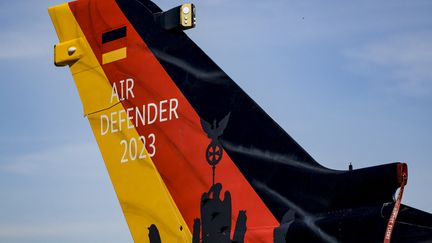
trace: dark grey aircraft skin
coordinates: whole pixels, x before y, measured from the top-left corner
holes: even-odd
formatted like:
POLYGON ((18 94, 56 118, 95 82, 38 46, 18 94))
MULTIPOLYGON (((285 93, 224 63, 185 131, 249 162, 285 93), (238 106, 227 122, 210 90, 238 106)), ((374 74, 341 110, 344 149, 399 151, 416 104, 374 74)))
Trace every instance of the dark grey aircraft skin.
MULTIPOLYGON (((382 242, 388 221, 392 212, 396 190, 403 184, 402 173, 407 172, 406 165, 402 163, 394 163, 359 169, 344 171, 331 170, 322 166, 303 149, 270 117, 182 31, 165 29, 153 21, 155 14, 163 11, 152 2, 145 0, 116 0, 118 5, 173 80, 203 120, 210 121, 223 119, 226 115, 230 114, 229 122, 219 140, 223 147, 264 202, 281 224, 275 231, 275 242, 382 242), (178 60, 190 64, 193 68, 181 65, 172 60, 178 60)), ((432 242, 432 215, 402 204, 394 228, 391 242, 432 242)))
MULTIPOLYGON (((200 214, 193 222, 192 234, 194 243, 206 243, 243 242, 248 231, 247 225, 248 213, 244 210, 232 211, 231 199, 239 201, 245 200, 240 196, 225 190, 223 202, 219 197, 222 193, 222 182, 215 181, 215 172, 222 156, 228 156, 249 184, 277 221, 278 226, 270 229, 268 235, 275 243, 290 242, 383 242, 389 220, 395 205, 398 201, 394 198, 398 188, 403 188, 408 178, 407 164, 401 163, 392 163, 365 168, 342 171, 325 168, 314 159, 259 106, 184 33, 179 22, 178 8, 164 12, 150 0, 115 0, 116 8, 129 20, 128 26, 136 31, 154 56, 199 116, 203 130, 210 140, 204 160, 209 163, 213 170, 213 182, 208 191, 202 192, 202 198, 197 198, 196 208, 200 207, 200 214), (237 217, 236 224, 231 225, 231 219, 237 217)), ((405 205, 401 205, 392 233, 391 242, 432 242, 432 215, 405 205)), ((126 26, 102 34, 102 44, 126 37, 126 26)), ((150 242, 163 242, 163 235, 159 235, 157 222, 142 229, 148 231, 150 242)), ((92 10, 97 4, 89 4, 88 8, 92 10)), ((86 17, 87 11, 78 16, 86 17)), ((258 243, 258 238, 249 241, 258 243)))

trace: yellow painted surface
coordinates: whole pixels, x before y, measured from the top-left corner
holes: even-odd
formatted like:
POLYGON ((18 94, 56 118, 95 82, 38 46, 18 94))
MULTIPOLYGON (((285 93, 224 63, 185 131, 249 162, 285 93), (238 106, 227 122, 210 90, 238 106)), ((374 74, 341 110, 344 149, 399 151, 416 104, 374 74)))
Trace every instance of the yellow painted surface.
POLYGON ((62 42, 56 45, 55 44, 54 55, 54 63, 59 66, 71 65, 83 57, 84 45, 84 41, 80 38, 62 42))
POLYGON ((123 59, 127 57, 127 49, 126 47, 105 53, 102 56, 102 63, 105 64, 109 63, 123 59))
POLYGON ((76 84, 84 107, 84 112, 88 118, 105 163, 133 238, 135 242, 149 242, 148 235, 150 225, 156 224, 163 242, 191 242, 191 233, 174 202, 154 164, 145 149, 145 158, 137 158, 121 164, 125 151, 120 142, 133 139, 137 140, 137 148, 144 148, 136 129, 127 129, 127 124, 123 122, 121 131, 103 133, 101 127, 105 125, 100 117, 105 115, 109 116, 113 112, 124 112, 123 104, 110 104, 111 86, 73 15, 66 3, 49 9, 50 15, 61 42, 69 41, 79 38, 83 39, 83 55, 70 66, 76 84))
POLYGON ((194 8, 193 4, 189 3, 187 4, 182 4, 180 8, 180 23, 184 30, 185 29, 189 29, 194 27, 195 26, 195 22, 194 17, 195 17, 194 8), (186 8, 186 12, 185 10, 186 8))
POLYGON ((49 13, 52 21, 57 33, 60 43, 57 45, 67 47, 66 43, 81 38, 80 47, 80 58, 70 65, 70 70, 74 77, 83 106, 84 114, 85 115, 104 109, 110 106, 111 85, 102 70, 87 41, 69 7, 68 4, 63 4, 58 6, 49 8, 49 13), (85 72, 85 74, 77 75, 77 74, 85 72))

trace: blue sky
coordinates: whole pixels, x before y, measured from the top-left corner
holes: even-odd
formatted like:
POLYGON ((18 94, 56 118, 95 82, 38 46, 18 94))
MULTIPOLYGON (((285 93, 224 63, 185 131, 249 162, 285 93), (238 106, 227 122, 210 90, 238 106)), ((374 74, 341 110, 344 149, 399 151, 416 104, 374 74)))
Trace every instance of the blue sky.
MULTIPOLYGON (((432 213, 432 197, 429 186, 432 182, 432 54, 432 1, 362 1, 358 2, 336 1, 285 1, 209 0, 196 2, 198 13, 198 27, 186 33, 317 160, 325 166, 336 169, 346 169, 350 161, 357 168, 397 161, 406 161, 409 165, 409 182, 402 202, 432 213)), ((55 0, 23 1, 0 1, 0 70, 2 77, 0 93, 1 127, 0 144, 0 242, 132 242, 131 238, 87 120, 83 116, 81 103, 68 68, 54 68, 51 49, 58 41, 47 13, 47 7, 63 2, 55 0)), ((178 1, 156 1, 164 10, 177 5, 178 1)))

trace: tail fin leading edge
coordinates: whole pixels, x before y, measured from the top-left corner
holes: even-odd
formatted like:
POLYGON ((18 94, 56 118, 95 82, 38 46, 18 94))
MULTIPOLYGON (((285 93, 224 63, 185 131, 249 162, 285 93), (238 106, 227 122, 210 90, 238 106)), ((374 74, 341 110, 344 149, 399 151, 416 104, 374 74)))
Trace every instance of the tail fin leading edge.
MULTIPOLYGON (((163 11, 149 0, 79 0, 52 8, 49 11, 60 41, 55 50, 56 65, 69 65, 83 104, 84 114, 88 118, 103 157, 124 214, 135 242, 232 242, 273 242, 276 229, 290 212, 322 213, 342 208, 391 202, 394 191, 401 185, 398 178, 402 164, 398 163, 352 171, 335 171, 321 166, 274 121, 179 28, 167 29, 158 22, 163 11), (369 180, 367 184, 363 181, 366 176, 369 180)), ((188 10, 180 8, 183 12, 181 22, 188 10)))
MULTIPOLYGON (((114 114, 124 114, 126 111, 120 103, 110 103, 112 92, 112 87, 81 29, 68 4, 63 4, 49 9, 49 13, 59 36, 60 44, 65 43, 71 45, 64 49, 64 55, 69 56, 66 50, 72 47, 83 53, 81 57, 69 64, 82 101, 85 114, 88 118, 106 165, 108 171, 133 238, 135 242, 149 242, 149 227, 157 222, 158 230, 165 242, 191 242, 191 233, 176 205, 173 200, 147 151, 143 150, 144 144, 136 130, 132 129, 123 129, 118 132, 104 132, 106 125, 104 118, 114 114), (127 151, 132 153, 136 163, 120 163, 125 152, 122 141, 128 141, 135 148, 127 151), (76 45, 75 39, 80 39, 80 45, 76 45)), ((122 129, 116 126, 111 129, 122 129)))

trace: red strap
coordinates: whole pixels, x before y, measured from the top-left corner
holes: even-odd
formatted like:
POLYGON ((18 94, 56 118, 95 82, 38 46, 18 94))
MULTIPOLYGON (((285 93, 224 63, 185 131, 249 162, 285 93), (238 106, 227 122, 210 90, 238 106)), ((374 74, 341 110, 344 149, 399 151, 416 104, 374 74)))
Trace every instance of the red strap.
POLYGON ((403 176, 403 181, 401 184, 400 190, 394 206, 389 220, 387 226, 385 233, 384 239, 383 243, 390 243, 390 238, 391 240, 392 233, 396 220, 399 210, 403 194, 404 188, 404 187, 406 184, 406 175, 405 173, 401 176, 403 176))

